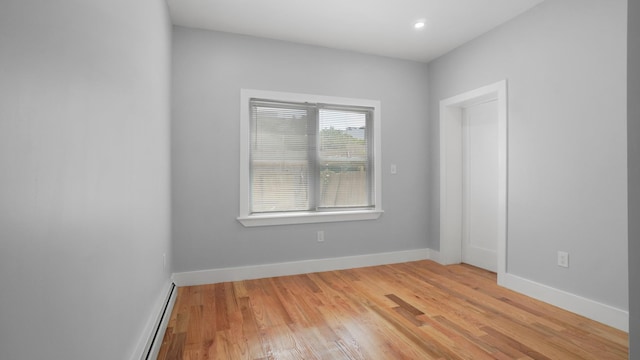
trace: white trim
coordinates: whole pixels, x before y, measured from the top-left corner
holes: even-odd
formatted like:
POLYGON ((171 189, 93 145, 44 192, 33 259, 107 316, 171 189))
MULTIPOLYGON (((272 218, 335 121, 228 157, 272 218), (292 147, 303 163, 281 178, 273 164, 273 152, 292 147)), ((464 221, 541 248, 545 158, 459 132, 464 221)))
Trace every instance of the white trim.
POLYGON ((629 326, 629 312, 586 298, 542 284, 511 274, 505 274, 503 281, 503 286, 509 289, 548 303, 613 327, 623 331, 628 332, 629 326))
POLYGON ((149 359, 155 359, 160 349, 164 335, 177 295, 177 287, 172 290, 173 282, 168 282, 164 287, 160 297, 156 301, 152 309, 155 309, 144 328, 142 335, 130 360, 147 360, 147 354, 150 354, 149 359), (168 305, 164 317, 162 317, 164 308, 168 301, 168 305), (155 329, 160 329, 157 334, 155 329))
POLYGON ((444 260, 440 252, 440 251, 429 249, 430 254, 430 258, 429 259, 438 263, 442 265, 447 265, 446 261, 444 261, 444 260))
POLYGON ((461 223, 462 219, 462 133, 462 109, 474 105, 493 100, 497 100, 498 112, 498 152, 499 160, 498 169, 499 173, 498 226, 497 263, 498 284, 502 283, 507 270, 506 257, 507 235, 507 113, 507 84, 506 79, 495 83, 440 101, 440 252, 439 257, 443 264, 461 263, 462 259, 461 249, 462 243, 461 223))
POLYGON ((247 227, 258 226, 293 224, 364 220, 378 219, 382 213, 382 172, 381 161, 382 157, 381 148, 381 103, 377 100, 348 98, 307 94, 269 91, 249 89, 241 89, 240 96, 240 180, 239 213, 237 220, 247 227), (251 98, 258 98, 302 103, 308 102, 369 107, 373 108, 373 158, 375 209, 366 211, 334 211, 326 213, 316 212, 295 212, 291 213, 250 215, 250 125, 249 102, 251 98))
POLYGON ((246 227, 296 224, 349 221, 372 220, 378 219, 384 211, 366 210, 360 211, 328 212, 307 212, 285 213, 251 215, 246 217, 239 217, 236 219, 246 227))
POLYGON ((430 249, 420 249, 372 254, 332 258, 318 259, 260 265, 217 269, 177 273, 173 273, 173 280, 177 286, 187 286, 254 279, 270 277, 292 275, 317 272, 339 270, 361 267, 373 266, 430 259, 430 249))

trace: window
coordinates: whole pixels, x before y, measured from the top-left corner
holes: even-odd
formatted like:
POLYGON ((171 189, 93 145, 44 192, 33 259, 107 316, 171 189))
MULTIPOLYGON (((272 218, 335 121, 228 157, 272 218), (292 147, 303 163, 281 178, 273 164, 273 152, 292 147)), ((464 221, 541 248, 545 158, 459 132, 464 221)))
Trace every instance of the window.
POLYGON ((239 221, 246 226, 251 226, 377 219, 382 212, 381 208, 379 160, 380 156, 380 105, 378 101, 259 91, 255 90, 242 90, 241 101, 241 197, 239 221))

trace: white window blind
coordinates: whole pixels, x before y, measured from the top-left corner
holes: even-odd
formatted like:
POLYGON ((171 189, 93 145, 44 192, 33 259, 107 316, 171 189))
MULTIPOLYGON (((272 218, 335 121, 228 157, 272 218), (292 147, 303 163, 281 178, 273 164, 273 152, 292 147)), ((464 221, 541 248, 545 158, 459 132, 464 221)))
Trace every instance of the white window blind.
POLYGON ((373 130, 373 109, 366 107, 310 103, 297 103, 258 99, 250 99, 250 214, 309 211, 347 211, 351 209, 367 209, 375 206, 372 148, 373 130))

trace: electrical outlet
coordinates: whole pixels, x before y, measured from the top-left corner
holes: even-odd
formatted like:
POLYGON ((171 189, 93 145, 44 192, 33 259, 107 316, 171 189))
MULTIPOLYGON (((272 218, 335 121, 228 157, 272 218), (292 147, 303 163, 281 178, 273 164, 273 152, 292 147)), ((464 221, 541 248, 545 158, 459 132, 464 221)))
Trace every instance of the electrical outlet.
POLYGON ((395 164, 391 164, 390 169, 390 173, 394 175, 397 174, 397 165, 395 164))
POLYGON ((569 256, 568 252, 560 251, 558 251, 557 256, 558 256, 557 261, 558 266, 568 268, 569 266, 569 256))
POLYGON ((325 236, 324 231, 318 231, 317 234, 317 241, 320 242, 324 242, 325 240, 325 236))

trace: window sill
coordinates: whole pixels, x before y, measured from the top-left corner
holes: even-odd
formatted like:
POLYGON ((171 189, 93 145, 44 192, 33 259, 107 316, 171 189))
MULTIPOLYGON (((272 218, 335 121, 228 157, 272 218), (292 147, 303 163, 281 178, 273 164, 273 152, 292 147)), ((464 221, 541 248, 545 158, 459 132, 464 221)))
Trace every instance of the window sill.
POLYGON ((359 211, 337 212, 301 212, 291 213, 269 214, 242 216, 236 219, 244 226, 249 227, 283 225, 318 223, 331 222, 374 220, 379 218, 383 212, 382 210, 363 210, 359 211))

